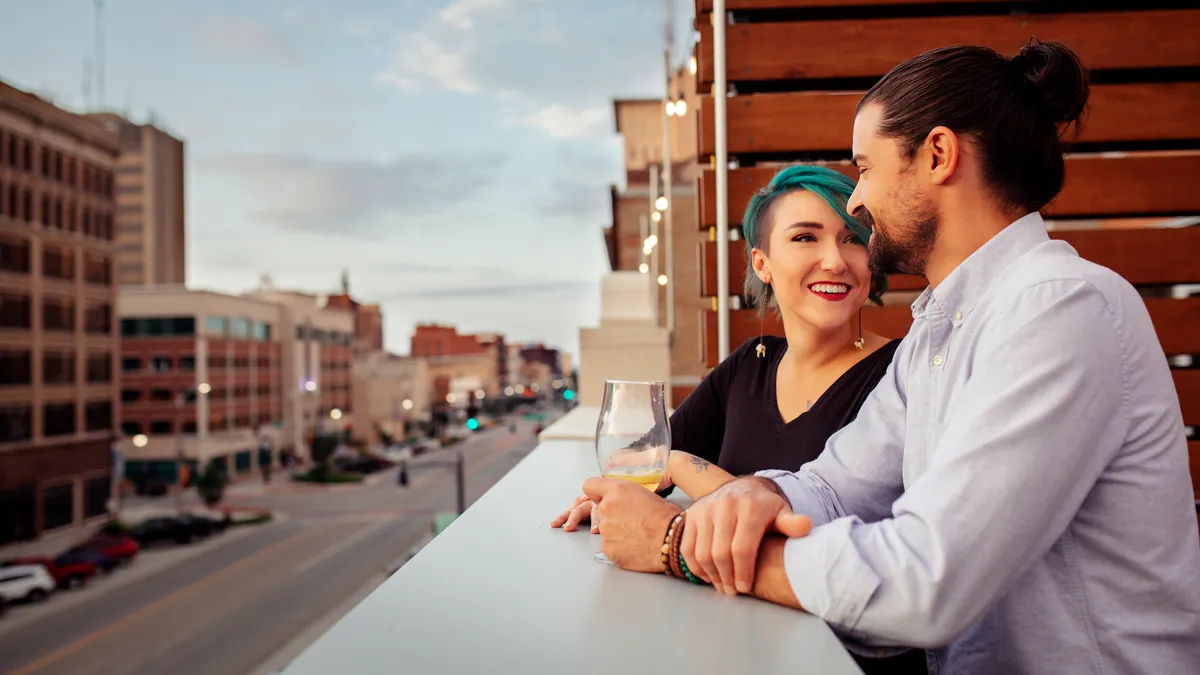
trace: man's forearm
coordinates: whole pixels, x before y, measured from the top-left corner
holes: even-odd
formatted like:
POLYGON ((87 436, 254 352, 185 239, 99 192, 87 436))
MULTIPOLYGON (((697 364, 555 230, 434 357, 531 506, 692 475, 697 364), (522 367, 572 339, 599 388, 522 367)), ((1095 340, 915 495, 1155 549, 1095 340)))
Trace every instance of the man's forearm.
POLYGON ((803 610, 795 596, 788 579, 784 563, 784 549, 787 539, 776 535, 766 535, 759 548, 755 576, 751 594, 761 599, 792 608, 803 610))

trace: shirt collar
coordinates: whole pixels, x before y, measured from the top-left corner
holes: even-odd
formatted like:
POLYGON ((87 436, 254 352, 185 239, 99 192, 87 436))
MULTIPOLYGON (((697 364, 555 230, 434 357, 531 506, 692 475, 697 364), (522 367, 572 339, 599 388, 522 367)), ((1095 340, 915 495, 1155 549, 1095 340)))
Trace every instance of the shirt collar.
POLYGON ((953 317, 955 323, 961 322, 973 310, 979 299, 998 275, 1016 259, 1036 246, 1049 240, 1044 221, 1039 212, 1032 212, 1014 221, 968 257, 947 276, 937 288, 927 287, 912 304, 913 318, 922 318, 931 314, 945 314, 953 317))

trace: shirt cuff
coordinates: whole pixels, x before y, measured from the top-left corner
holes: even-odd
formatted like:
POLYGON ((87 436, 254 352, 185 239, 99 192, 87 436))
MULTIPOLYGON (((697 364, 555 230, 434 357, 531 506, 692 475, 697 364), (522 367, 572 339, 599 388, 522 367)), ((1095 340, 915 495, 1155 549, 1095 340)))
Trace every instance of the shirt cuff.
POLYGON ((776 483, 788 501, 793 513, 809 516, 813 523, 814 527, 826 524, 832 520, 826 505, 815 495, 810 481, 793 472, 781 470, 765 470, 754 473, 755 476, 766 478, 776 483))
POLYGON ((814 529, 808 536, 787 540, 784 550, 784 563, 788 581, 801 607, 822 619, 851 638, 866 639, 866 635, 858 635, 854 631, 869 601, 881 584, 880 578, 859 554, 852 540, 851 530, 863 523, 856 517, 851 516, 838 519, 814 529))

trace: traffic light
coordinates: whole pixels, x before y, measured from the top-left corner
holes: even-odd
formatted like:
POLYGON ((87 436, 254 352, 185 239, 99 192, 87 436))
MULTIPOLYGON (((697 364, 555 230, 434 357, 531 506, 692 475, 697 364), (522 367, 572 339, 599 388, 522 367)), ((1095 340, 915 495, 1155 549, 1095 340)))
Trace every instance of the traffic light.
POLYGON ((469 430, 474 431, 479 428, 479 423, 476 417, 472 417, 467 420, 466 425, 469 430))
POLYGON ((575 394, 573 390, 568 388, 563 391, 563 398, 568 401, 573 400, 575 394))

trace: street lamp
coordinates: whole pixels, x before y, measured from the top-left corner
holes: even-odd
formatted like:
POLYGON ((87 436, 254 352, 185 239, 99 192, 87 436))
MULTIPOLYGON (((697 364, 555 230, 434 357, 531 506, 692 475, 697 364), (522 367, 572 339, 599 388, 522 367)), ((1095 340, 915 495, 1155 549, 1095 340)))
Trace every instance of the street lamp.
POLYGON ((506 386, 504 390, 505 395, 508 396, 513 396, 515 392, 515 389, 511 386, 506 386))
POLYGON ((697 73, 698 66, 696 57, 692 56, 694 57, 690 57, 688 64, 688 68, 689 74, 694 75, 697 73))
POLYGON ((410 399, 406 399, 401 403, 403 410, 411 410, 413 407, 413 401, 410 399))
POLYGON ((641 263, 638 268, 640 273, 644 274, 648 273, 649 269, 649 265, 646 263, 641 263))
POLYGON ((144 434, 136 434, 131 439, 133 446, 140 449, 146 447, 148 444, 148 437, 144 434))
MULTIPOLYGON (((674 103, 674 115, 682 117, 686 115, 687 107, 686 101, 682 99, 674 103)), ((672 114, 669 111, 668 114, 672 114)))
POLYGON ((486 392, 482 389, 477 389, 474 394, 476 399, 481 400, 485 398, 486 392))
POLYGON ((343 417, 343 412, 338 408, 334 408, 330 411, 329 415, 332 420, 339 420, 343 417))
POLYGON ((668 207, 668 199, 664 196, 659 196, 655 202, 655 208, 659 211, 666 211, 668 207))
POLYGON ((658 285, 662 286, 666 286, 668 282, 668 277, 664 274, 660 274, 657 279, 658 285))
POLYGON ((317 388, 317 383, 313 380, 306 380, 304 383, 304 387, 305 391, 310 392, 315 392, 317 388))
POLYGON ((451 404, 455 403, 456 399, 456 395, 452 393, 448 393, 445 398, 445 399, 447 403, 451 404))
POLYGON ((209 394, 211 391, 211 385, 207 383, 201 383, 197 386, 196 390, 198 394, 205 395, 209 394))
POLYGON ((672 101, 668 101, 666 104, 666 114, 669 116, 674 116, 676 113, 676 104, 672 101))

